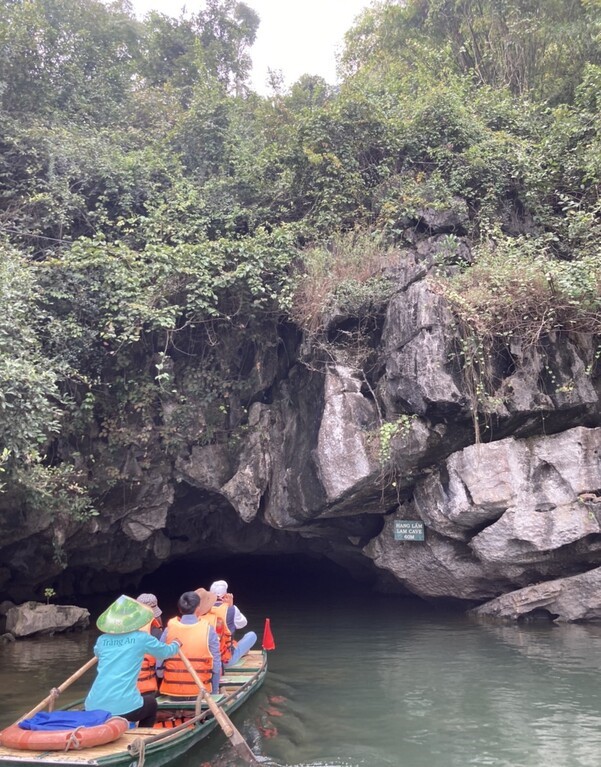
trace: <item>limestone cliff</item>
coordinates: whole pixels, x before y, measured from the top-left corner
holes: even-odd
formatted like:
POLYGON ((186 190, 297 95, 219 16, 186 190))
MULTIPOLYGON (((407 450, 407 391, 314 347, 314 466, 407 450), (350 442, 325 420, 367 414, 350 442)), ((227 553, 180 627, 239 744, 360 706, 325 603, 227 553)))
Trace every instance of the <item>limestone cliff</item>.
MULTIPOLYGON (((0 521, 0 590, 9 598, 29 598, 43 584, 55 583, 63 594, 115 590, 170 560, 204 554, 309 552, 323 556, 372 581, 429 599, 455 599, 489 614, 521 617, 541 610, 567 621, 601 617, 601 599, 592 588, 601 566, 601 419, 594 338, 544 338, 544 349, 516 349, 510 364, 497 371, 489 408, 478 413, 453 354, 456 333, 449 309, 428 278, 439 241, 435 232, 402 253, 390 271, 396 290, 387 305, 372 310, 369 324, 334 311, 319 342, 287 324, 273 323, 266 331, 264 348, 254 345, 245 368, 247 413, 221 438, 207 438, 207 415, 200 400, 195 411, 180 412, 176 395, 187 388, 192 373, 184 360, 173 367, 173 396, 163 398, 160 423, 173 423, 180 439, 168 446, 152 436, 153 425, 132 422, 128 446, 110 451, 101 432, 94 436, 98 516, 85 520, 33 513, 25 506, 5 508, 0 521), (392 535, 394 521, 400 519, 424 521, 425 542, 398 542, 392 535), (474 428, 474 417, 481 423, 478 440, 474 428)), ((244 413, 243 402, 232 396, 230 410, 244 413)))

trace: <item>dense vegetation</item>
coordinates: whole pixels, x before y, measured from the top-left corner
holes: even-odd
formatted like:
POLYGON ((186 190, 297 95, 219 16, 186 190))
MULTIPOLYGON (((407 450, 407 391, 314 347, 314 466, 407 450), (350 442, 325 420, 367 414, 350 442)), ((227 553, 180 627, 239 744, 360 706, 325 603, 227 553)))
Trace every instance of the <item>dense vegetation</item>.
POLYGON ((335 301, 353 311, 367 311, 390 290, 380 270, 413 233, 428 230, 424 211, 458 211, 443 261, 454 266, 452 279, 444 269, 438 285, 453 304, 467 336, 532 344, 551 331, 598 333, 601 310, 601 0, 415 0, 374 2, 348 33, 340 63, 341 85, 335 88, 316 76, 305 76, 286 91, 273 75, 271 96, 263 98, 248 90, 249 54, 260 21, 250 6, 235 0, 208 0, 203 11, 175 19, 155 13, 137 21, 125 0, 6 0, 0 7, 0 422, 0 468, 12 503, 67 508, 79 515, 94 513, 91 497, 108 489, 90 485, 94 438, 101 437, 111 451, 134 444, 142 467, 152 432, 161 434, 161 450, 175 450, 199 404, 204 408, 203 439, 210 441, 243 425, 247 401, 245 351, 278 323, 291 320, 317 334, 324 311, 335 301), (463 236, 474 244, 471 264, 461 259, 463 236), (185 391, 173 382, 177 368, 186 379, 185 391), (173 418, 163 418, 166 401, 173 418))

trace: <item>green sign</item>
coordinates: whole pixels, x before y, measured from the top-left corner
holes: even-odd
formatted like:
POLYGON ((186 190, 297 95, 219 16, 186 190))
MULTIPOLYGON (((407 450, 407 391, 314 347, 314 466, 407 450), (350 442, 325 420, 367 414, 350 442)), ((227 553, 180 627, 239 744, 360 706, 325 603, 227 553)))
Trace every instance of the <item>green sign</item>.
POLYGON ((410 520, 394 520, 394 540, 403 541, 425 541, 425 527, 423 522, 410 520))

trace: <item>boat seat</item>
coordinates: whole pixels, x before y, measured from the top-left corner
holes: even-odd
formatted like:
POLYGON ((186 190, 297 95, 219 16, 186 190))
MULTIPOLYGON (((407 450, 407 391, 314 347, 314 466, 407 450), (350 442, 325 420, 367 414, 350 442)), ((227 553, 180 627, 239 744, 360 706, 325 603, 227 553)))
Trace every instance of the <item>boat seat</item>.
POLYGON ((253 675, 251 674, 243 674, 239 673, 234 675, 227 675, 223 676, 220 680, 220 686, 224 686, 228 685, 232 686, 241 685, 251 680, 253 675))
MULTIPOLYGON (((194 709, 196 701, 196 699, 181 699, 167 698, 169 697, 159 695, 157 701, 159 708, 164 709, 194 709)), ((211 695, 214 701, 219 704, 224 700, 225 696, 221 693, 218 695, 211 695)), ((202 705, 202 709, 208 708, 208 705, 203 700, 202 705)))

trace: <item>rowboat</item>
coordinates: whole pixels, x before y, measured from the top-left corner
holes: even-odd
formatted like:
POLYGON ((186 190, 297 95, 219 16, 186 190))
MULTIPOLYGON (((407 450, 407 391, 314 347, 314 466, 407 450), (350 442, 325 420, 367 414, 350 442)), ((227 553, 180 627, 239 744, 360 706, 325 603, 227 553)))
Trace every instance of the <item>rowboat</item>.
MULTIPOLYGON (((228 668, 220 683, 220 695, 211 697, 208 703, 201 694, 195 701, 178 701, 159 696, 157 724, 154 728, 135 727, 128 729, 111 742, 90 747, 78 747, 73 737, 70 742, 76 746, 65 751, 24 750, 0 745, 0 767, 33 767, 37 765, 46 765, 70 767, 94 765, 100 767, 161 767, 181 756, 205 738, 221 724, 215 702, 226 719, 256 692, 264 681, 267 670, 267 656, 264 650, 251 651, 232 666, 228 668)), ((83 700, 64 707, 65 711, 81 708, 83 700)), ((6 728, 0 735, 0 744, 3 735, 11 728, 6 728)))

